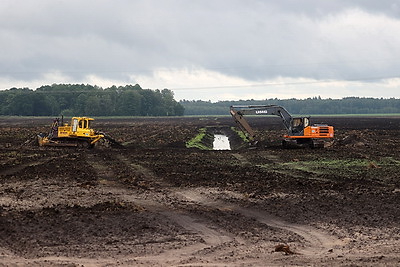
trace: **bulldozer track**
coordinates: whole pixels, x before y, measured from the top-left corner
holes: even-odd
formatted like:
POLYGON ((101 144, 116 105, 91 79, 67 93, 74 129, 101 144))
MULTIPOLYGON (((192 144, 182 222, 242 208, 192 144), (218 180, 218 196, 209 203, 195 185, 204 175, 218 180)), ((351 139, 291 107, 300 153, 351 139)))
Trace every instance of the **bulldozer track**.
MULTIPOLYGON (((150 182, 156 182, 164 188, 162 192, 154 193, 152 198, 142 196, 131 190, 119 187, 115 187, 111 184, 107 186, 107 191, 122 201, 133 203, 145 210, 156 214, 163 217, 167 220, 200 237, 202 242, 188 245, 177 249, 169 250, 157 255, 142 257, 136 257, 135 262, 151 265, 155 266, 157 262, 164 261, 169 265, 178 265, 188 262, 194 263, 199 262, 198 254, 202 251, 213 250, 218 248, 220 253, 224 251, 223 244, 227 244, 232 249, 232 245, 241 247, 250 245, 246 240, 234 233, 229 233, 224 229, 205 218, 201 216, 192 214, 187 210, 194 206, 199 205, 217 210, 223 209, 236 212, 241 216, 254 219, 267 226, 290 232, 296 234, 305 240, 303 247, 299 252, 302 254, 312 256, 328 254, 330 249, 341 249, 342 243, 336 238, 310 226, 290 223, 271 215, 264 211, 243 207, 237 204, 227 203, 220 200, 216 201, 207 195, 208 189, 200 188, 196 188, 185 190, 175 189, 156 175, 150 170, 134 162, 129 158, 121 154, 114 156, 118 161, 123 163, 130 168, 133 172, 142 174, 150 182), (173 200, 171 204, 166 205, 156 201, 160 197, 173 200), (180 203, 185 203, 186 207, 182 208, 180 203)), ((94 161, 95 157, 89 157, 90 163, 97 169, 99 176, 106 179, 114 175, 106 169, 105 163, 98 160, 94 161)), ((206 257, 213 258, 212 253, 206 257)))
MULTIPOLYGON (((181 247, 165 250, 164 252, 142 257, 125 257, 120 260, 124 262, 133 262, 150 266, 157 266, 161 262, 169 266, 183 266, 187 264, 191 266, 196 264, 205 265, 209 262, 215 262, 217 255, 238 251, 246 248, 250 251, 265 248, 273 250, 274 244, 269 241, 255 245, 236 233, 228 231, 200 214, 193 214, 192 209, 196 210, 200 206, 210 210, 229 211, 235 212, 240 216, 256 220, 262 224, 296 234, 304 239, 301 250, 296 247, 292 256, 306 255, 311 256, 326 255, 330 249, 340 250, 343 244, 338 239, 310 226, 291 223, 287 222, 264 211, 245 207, 220 200, 214 200, 209 193, 218 189, 202 188, 194 188, 183 190, 175 188, 159 177, 151 170, 139 164, 130 158, 120 153, 111 154, 115 161, 121 163, 127 167, 127 172, 139 175, 148 182, 162 186, 163 190, 155 192, 148 192, 144 195, 133 189, 122 187, 107 159, 98 153, 86 153, 87 163, 94 168, 100 182, 96 188, 91 188, 93 192, 97 191, 100 195, 110 195, 119 202, 126 203, 131 203, 143 210, 154 214, 166 223, 176 225, 195 236, 199 237, 200 242, 189 243, 181 247), (165 204, 157 199, 169 199, 165 204)), ((62 263, 67 258, 59 257, 47 257, 39 260, 46 259, 62 263)), ((74 259, 74 262, 81 264, 91 264, 91 259, 74 259)), ((58 157, 54 157, 32 163, 38 165, 43 164, 58 157)), ((238 260, 235 263, 244 265, 252 263, 247 260, 242 261, 238 260)), ((107 259, 100 259, 105 265, 111 262, 107 259)), ((243 161, 244 157, 235 157, 243 161)), ((238 195, 234 192, 228 192, 233 195, 238 195)), ((273 257, 280 257, 278 253, 273 257)), ((15 167, 14 172, 19 170, 15 167)))
MULTIPOLYGON (((163 186, 164 190, 158 194, 164 195, 164 198, 178 200, 177 203, 184 202, 190 206, 195 205, 199 205, 215 209, 223 208, 228 210, 237 212, 241 216, 252 218, 268 226, 294 233, 303 238, 306 242, 300 252, 306 255, 314 255, 327 254, 331 248, 340 249, 342 244, 338 239, 310 226, 290 223, 271 215, 264 211, 246 208, 236 204, 228 203, 218 200, 214 200, 207 195, 208 189, 197 188, 185 190, 177 190, 173 188, 150 170, 134 162, 129 158, 123 155, 119 154, 114 158, 126 165, 135 173, 140 173, 150 182, 155 182, 163 186)), ((243 238, 228 232, 204 218, 197 216, 193 216, 191 213, 181 209, 161 204, 153 200, 142 198, 130 190, 124 188, 114 187, 110 185, 107 190, 112 191, 112 195, 123 201, 133 203, 150 212, 156 213, 177 225, 201 237, 204 243, 199 244, 195 244, 150 257, 136 258, 139 261, 143 261, 148 264, 159 261, 161 259, 169 260, 169 264, 180 264, 200 251, 209 248, 222 245, 223 243, 238 242, 242 244, 247 243, 243 238)), ((97 171, 100 178, 108 179, 114 175, 107 167, 106 163, 92 155, 87 157, 90 163, 97 171)), ((154 199, 158 199, 155 195, 154 199)))
POLYGON ((93 167, 95 170, 97 174, 97 175, 101 181, 112 181, 115 175, 113 171, 112 171, 107 163, 99 159, 99 157, 95 154, 87 154, 86 158, 89 165, 93 167))
POLYGON ((169 186, 169 184, 164 182, 163 180, 158 177, 149 169, 139 164, 134 162, 130 159, 122 154, 119 154, 115 156, 119 161, 123 163, 127 166, 132 170, 132 172, 141 177, 149 183, 154 184, 158 186, 169 186))
POLYGON ((306 247, 300 253, 312 255, 328 253, 331 248, 340 249, 344 244, 342 241, 335 237, 327 234, 320 230, 307 225, 302 225, 288 222, 274 216, 266 212, 265 211, 242 207, 238 205, 224 202, 220 200, 217 201, 207 198, 207 189, 178 191, 177 194, 182 196, 191 201, 197 203, 215 208, 223 207, 230 210, 235 211, 244 216, 253 218, 266 225, 292 232, 304 238, 307 242, 306 247))
POLYGON ((54 156, 43 158, 42 159, 29 162, 20 164, 15 166, 15 167, 8 168, 2 171, 0 171, 0 176, 3 176, 12 175, 21 171, 27 168, 37 166, 43 165, 53 160, 58 159, 65 158, 69 156, 70 155, 62 155, 60 156, 54 156))
MULTIPOLYGON (((214 247, 218 247, 226 243, 236 243, 236 238, 221 229, 216 229, 210 228, 210 226, 200 218, 196 218, 189 214, 184 214, 180 212, 165 209, 159 213, 164 216, 169 220, 177 224, 188 231, 193 232, 201 238, 202 242, 199 242, 176 249, 168 250, 158 255, 147 257, 138 257, 134 259, 145 264, 152 264, 156 265, 160 262, 169 266, 184 266, 184 262, 198 263, 199 259, 197 255, 214 247)), ((202 257, 204 262, 206 260, 207 256, 203 255, 202 257)))
MULTIPOLYGON (((181 197, 177 200, 175 191, 164 181, 149 170, 133 162, 128 158, 121 155, 114 157, 130 167, 133 172, 142 172, 150 182, 157 181, 165 186, 161 192, 151 193, 151 197, 142 195, 134 190, 132 190, 111 184, 103 184, 103 189, 120 201, 134 204, 144 210, 158 215, 164 218, 163 221, 177 225, 196 236, 200 237, 201 242, 196 242, 179 248, 167 250, 164 252, 153 256, 135 257, 133 262, 153 266, 157 266, 161 262, 166 265, 171 266, 184 266, 185 263, 197 264, 202 263, 201 266, 208 261, 212 262, 216 252, 220 253, 233 247, 242 246, 247 246, 248 242, 237 234, 228 232, 208 219, 197 214, 196 215, 189 211, 191 207, 181 208, 181 197), (170 204, 162 204, 156 200, 159 198, 166 199, 170 199, 170 204)), ((88 161, 97 171, 100 178, 106 179, 113 176, 112 172, 108 171, 105 163, 97 159, 93 156, 89 156, 88 161)))
POLYGON ((249 165, 250 167, 251 163, 247 158, 242 155, 238 153, 236 153, 232 154, 233 157, 239 161, 241 165, 249 165))

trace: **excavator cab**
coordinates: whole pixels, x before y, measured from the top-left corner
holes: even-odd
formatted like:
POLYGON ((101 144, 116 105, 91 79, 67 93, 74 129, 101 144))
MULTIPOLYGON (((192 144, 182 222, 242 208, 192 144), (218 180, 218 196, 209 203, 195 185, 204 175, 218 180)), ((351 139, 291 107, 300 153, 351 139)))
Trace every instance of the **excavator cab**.
POLYGON ((290 131, 292 135, 303 135, 304 133, 304 129, 310 125, 310 122, 309 117, 296 117, 291 120, 290 131))

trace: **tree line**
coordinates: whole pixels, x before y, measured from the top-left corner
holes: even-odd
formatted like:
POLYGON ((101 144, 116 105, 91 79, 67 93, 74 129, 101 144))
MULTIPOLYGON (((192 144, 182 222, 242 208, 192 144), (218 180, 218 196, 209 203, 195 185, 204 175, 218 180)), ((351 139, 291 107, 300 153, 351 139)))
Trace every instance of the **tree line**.
POLYGON ((185 115, 225 115, 229 114, 229 107, 232 105, 269 105, 271 104, 283 106, 292 114, 301 114, 305 115, 320 114, 387 114, 400 113, 400 99, 392 98, 387 99, 381 98, 371 98, 349 97, 338 99, 322 99, 319 97, 312 97, 314 98, 300 99, 281 99, 251 100, 229 101, 220 101, 214 103, 210 101, 203 101, 199 100, 195 101, 183 100, 179 102, 185 109, 185 115))
POLYGON ((34 90, 27 88, 13 88, 5 90, 0 90, 0 115, 35 116, 78 116, 82 115, 93 116, 171 116, 194 115, 228 115, 230 105, 266 105, 273 104, 285 107, 290 113, 307 115, 318 114, 379 114, 400 113, 400 99, 392 98, 372 98, 348 97, 340 99, 322 99, 318 97, 303 99, 279 99, 224 101, 215 102, 198 100, 182 100, 178 102, 174 99, 174 93, 168 89, 159 90, 143 89, 139 85, 113 86, 104 89, 97 86, 78 84, 54 84, 42 86, 34 90))
POLYGON ((85 115, 90 116, 182 116, 184 113, 184 107, 174 99, 174 95, 172 91, 167 89, 160 90, 142 89, 139 85, 113 86, 104 89, 100 87, 96 86, 80 84, 54 84, 42 86, 34 90, 27 88, 13 88, 0 91, 0 115, 39 116, 60 116, 58 115, 73 116, 85 115))

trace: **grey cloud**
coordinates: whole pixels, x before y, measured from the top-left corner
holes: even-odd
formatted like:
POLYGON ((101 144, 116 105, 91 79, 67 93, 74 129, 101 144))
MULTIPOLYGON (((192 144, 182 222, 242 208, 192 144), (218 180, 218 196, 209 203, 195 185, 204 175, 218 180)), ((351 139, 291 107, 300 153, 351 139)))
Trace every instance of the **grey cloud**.
POLYGON ((285 0, 273 2, 277 9, 283 12, 290 12, 298 14, 305 14, 308 16, 317 17, 321 17, 333 14, 342 12, 347 9, 358 9, 363 10, 370 13, 380 13, 384 14, 388 16, 399 17, 400 15, 400 3, 396 0, 384 0, 380 1, 370 0, 330 0, 326 1, 310 0, 304 0, 300 1, 294 0, 285 0))
POLYGON ((352 79, 376 76, 394 75, 400 67, 395 59, 399 56, 397 50, 400 40, 396 37, 379 31, 383 25, 375 25, 369 21, 358 21, 359 25, 345 25, 341 28, 335 25, 335 20, 354 15, 351 11, 358 10, 361 19, 363 14, 397 20, 399 13, 398 1, 344 1, 306 1, 287 0, 279 1, 241 1, 237 0, 195 1, 176 0, 172 1, 105 1, 45 1, 10 1, 4 1, 0 9, 0 49, 6 52, 0 56, 0 76, 8 76, 16 79, 29 80, 53 71, 59 71, 78 80, 89 74, 95 74, 103 77, 128 81, 131 74, 151 73, 155 68, 173 68, 198 67, 212 70, 250 80, 258 81, 280 76, 325 79, 352 79))

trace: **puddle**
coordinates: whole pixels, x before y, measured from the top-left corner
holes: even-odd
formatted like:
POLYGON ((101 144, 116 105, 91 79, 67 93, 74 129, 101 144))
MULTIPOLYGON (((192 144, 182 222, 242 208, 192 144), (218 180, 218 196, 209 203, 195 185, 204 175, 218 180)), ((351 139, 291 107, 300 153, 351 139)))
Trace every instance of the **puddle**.
POLYGON ((216 134, 214 135, 213 150, 231 150, 230 143, 228 138, 226 135, 216 134))

